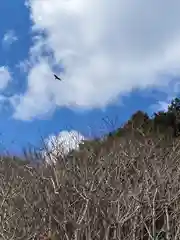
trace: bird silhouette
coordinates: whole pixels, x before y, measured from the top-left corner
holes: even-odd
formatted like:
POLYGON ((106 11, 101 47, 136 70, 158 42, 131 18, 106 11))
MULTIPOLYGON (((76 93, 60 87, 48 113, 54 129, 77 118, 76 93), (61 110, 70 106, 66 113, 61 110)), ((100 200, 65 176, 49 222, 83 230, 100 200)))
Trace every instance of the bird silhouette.
POLYGON ((54 74, 55 79, 60 80, 61 82, 61 77, 60 79, 57 75, 54 74))

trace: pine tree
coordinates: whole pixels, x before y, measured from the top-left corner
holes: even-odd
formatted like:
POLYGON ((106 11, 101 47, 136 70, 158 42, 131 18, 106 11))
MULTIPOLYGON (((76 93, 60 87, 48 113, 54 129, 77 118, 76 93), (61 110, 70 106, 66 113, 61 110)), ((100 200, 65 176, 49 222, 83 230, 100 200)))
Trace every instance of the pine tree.
POLYGON ((168 113, 170 113, 174 115, 175 119, 176 127, 175 125, 176 129, 176 136, 179 135, 180 131, 180 99, 178 98, 176 98, 173 100, 172 101, 168 108, 168 113))

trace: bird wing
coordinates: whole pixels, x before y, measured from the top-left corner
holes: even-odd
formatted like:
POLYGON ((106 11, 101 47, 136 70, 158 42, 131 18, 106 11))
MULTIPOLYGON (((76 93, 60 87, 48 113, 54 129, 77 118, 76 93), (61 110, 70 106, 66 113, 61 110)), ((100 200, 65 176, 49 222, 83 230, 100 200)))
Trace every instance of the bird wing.
POLYGON ((59 80, 61 80, 58 76, 54 74, 55 78, 59 80))

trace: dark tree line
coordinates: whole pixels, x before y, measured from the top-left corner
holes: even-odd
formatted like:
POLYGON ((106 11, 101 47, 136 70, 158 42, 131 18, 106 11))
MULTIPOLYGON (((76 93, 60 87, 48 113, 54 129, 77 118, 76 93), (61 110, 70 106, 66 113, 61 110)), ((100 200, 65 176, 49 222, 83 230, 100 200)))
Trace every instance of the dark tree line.
POLYGON ((138 111, 132 115, 130 119, 125 123, 123 127, 119 128, 115 131, 109 133, 109 137, 122 137, 127 136, 129 132, 130 133, 135 132, 143 135, 144 136, 155 135, 159 135, 169 137, 178 137, 180 134, 180 100, 179 98, 175 98, 171 103, 168 108, 167 111, 160 111, 156 113, 154 113, 152 117, 149 117, 148 114, 142 111, 138 111))

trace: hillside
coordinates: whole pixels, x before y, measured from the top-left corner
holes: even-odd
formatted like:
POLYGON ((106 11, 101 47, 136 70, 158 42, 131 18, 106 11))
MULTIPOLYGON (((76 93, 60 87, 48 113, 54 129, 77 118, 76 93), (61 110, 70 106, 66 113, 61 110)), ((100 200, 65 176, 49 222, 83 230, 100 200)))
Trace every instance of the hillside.
POLYGON ((141 239, 145 240, 154 239, 158 240, 163 239, 180 239, 180 229, 179 225, 180 217, 180 186, 178 182, 180 178, 179 168, 180 170, 179 113, 179 100, 175 99, 169 107, 168 111, 156 113, 150 118, 147 114, 140 111, 134 114, 124 126, 106 136, 103 140, 85 141, 78 151, 72 151, 67 155, 57 157, 56 163, 48 166, 40 161, 36 164, 18 159, 12 159, 8 157, 2 157, 0 161, 0 198, 1 210, 0 239, 42 239, 57 240, 61 239, 94 240, 128 239, 130 240, 141 239))

